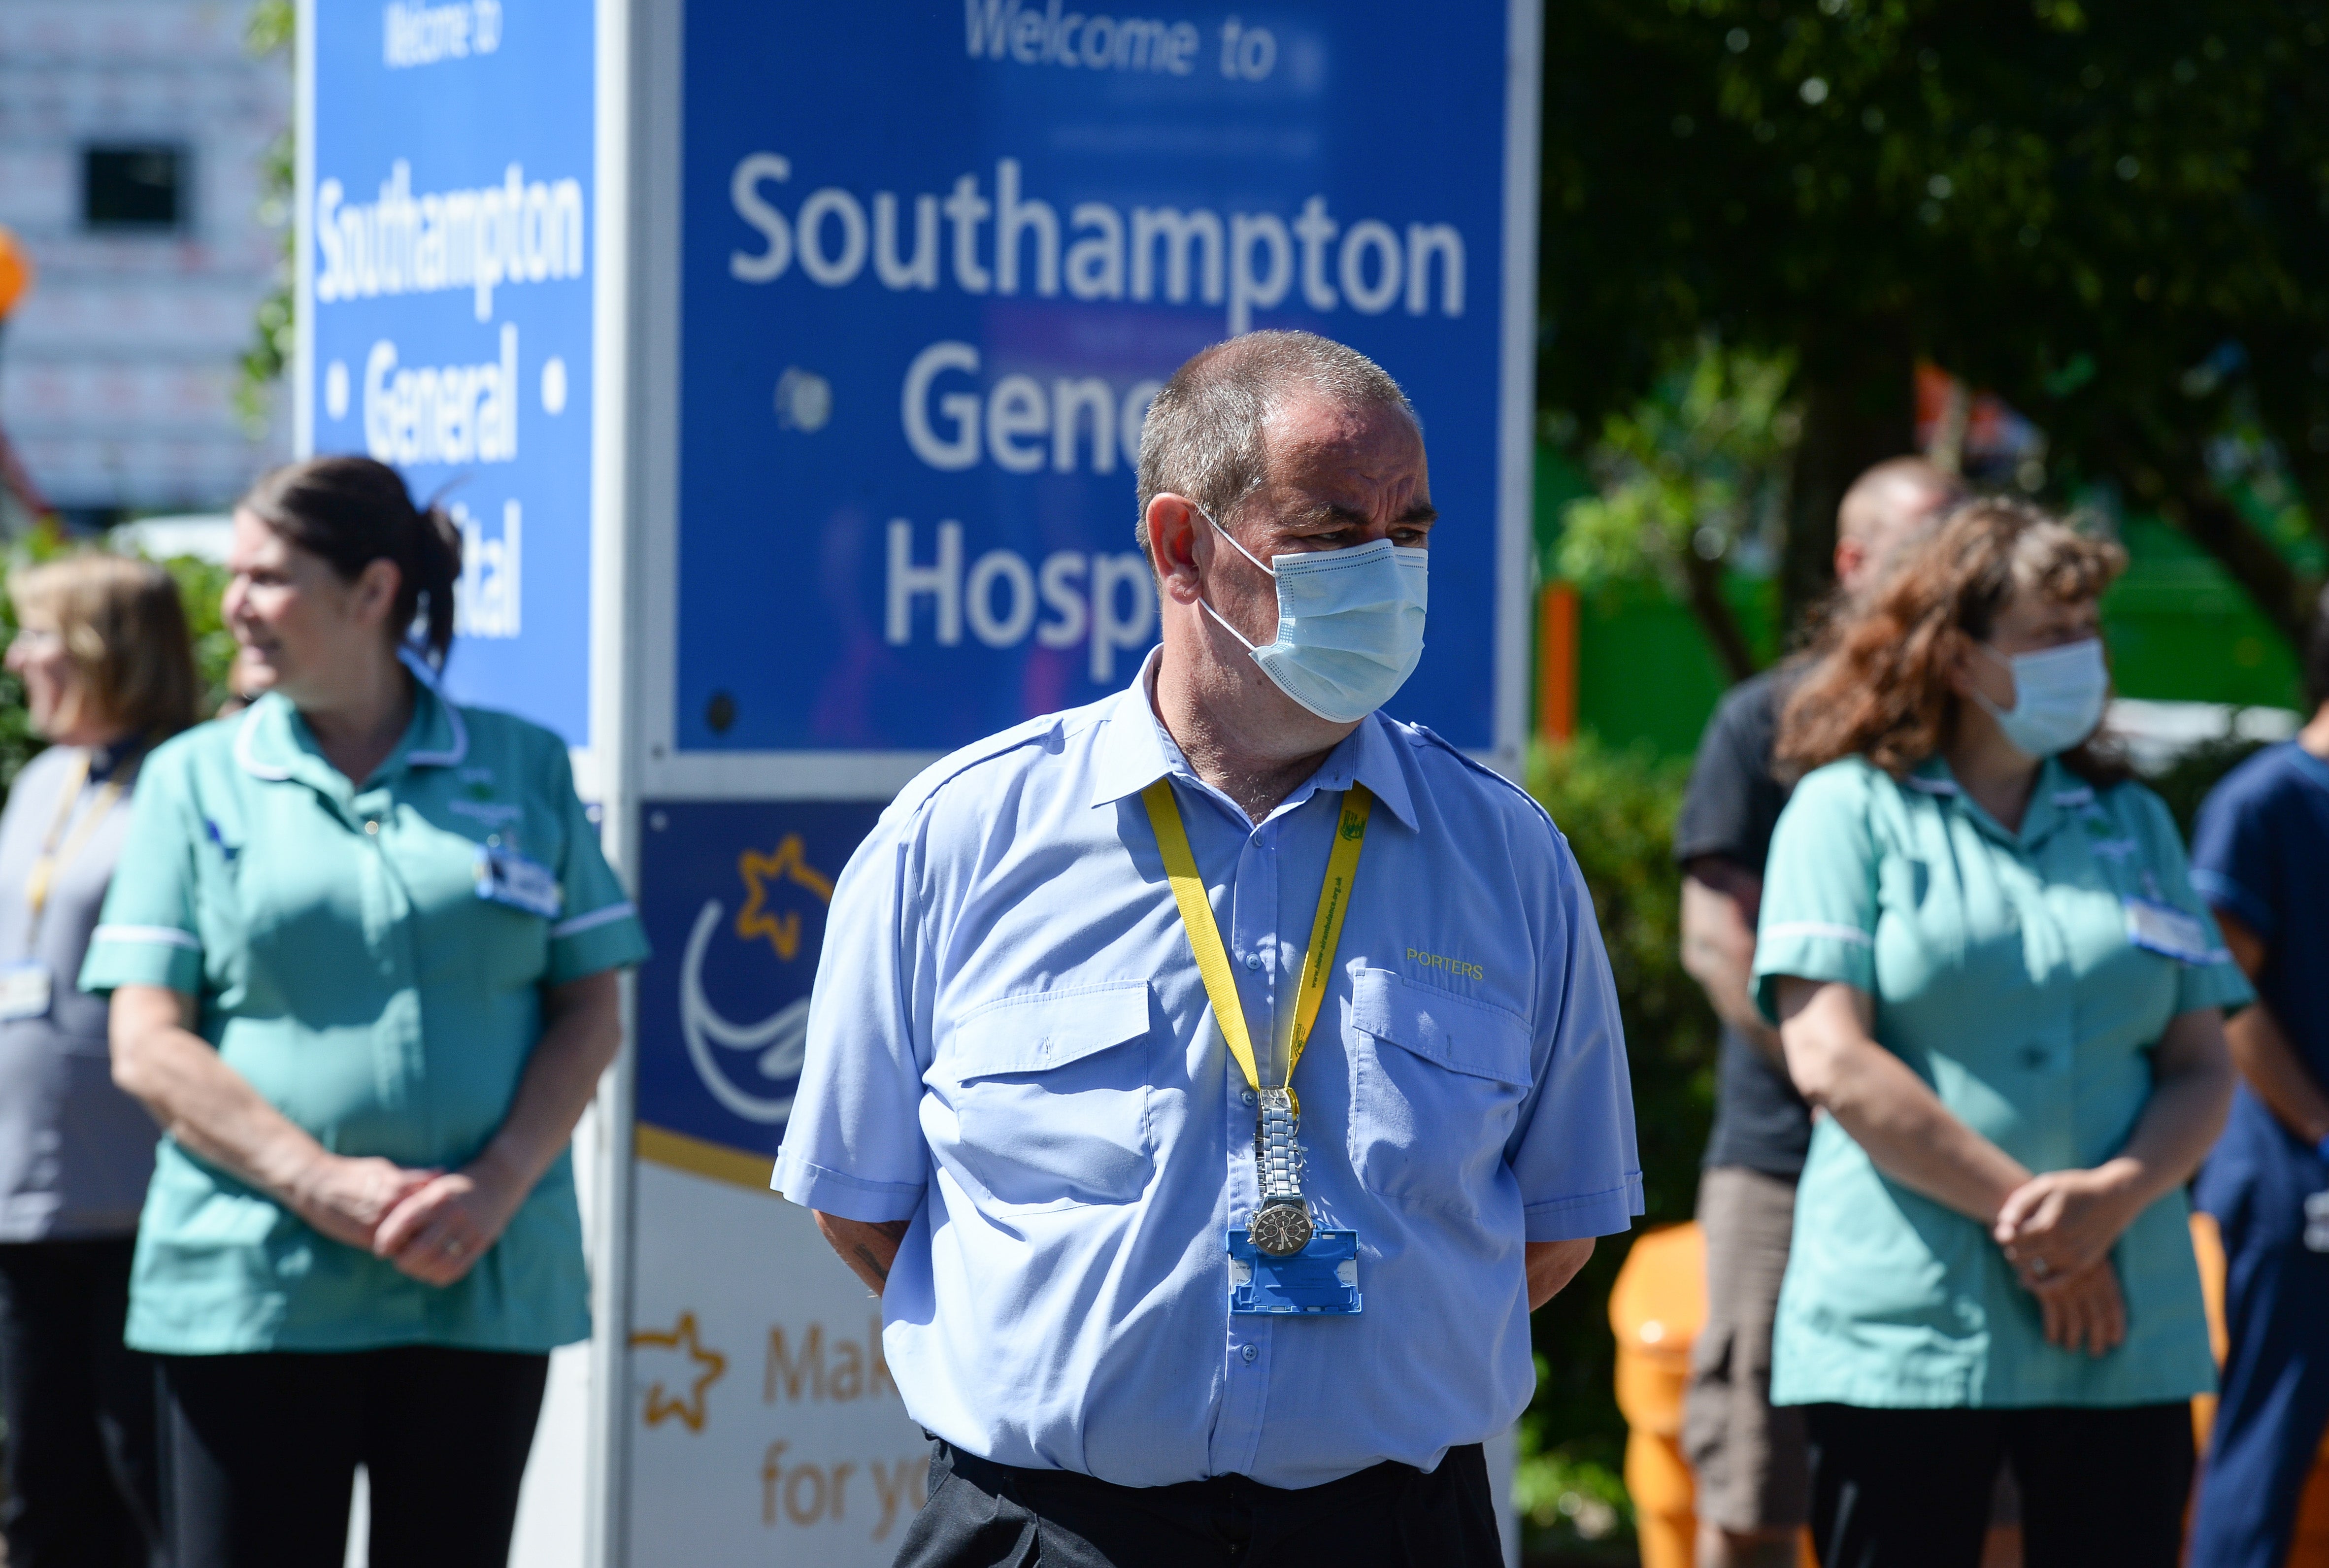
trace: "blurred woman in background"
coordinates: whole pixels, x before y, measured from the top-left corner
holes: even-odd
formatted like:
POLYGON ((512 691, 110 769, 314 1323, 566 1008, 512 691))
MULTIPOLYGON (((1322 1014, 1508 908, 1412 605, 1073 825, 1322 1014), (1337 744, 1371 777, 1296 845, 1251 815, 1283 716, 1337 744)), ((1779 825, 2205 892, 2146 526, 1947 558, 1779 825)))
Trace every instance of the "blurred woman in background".
POLYGON ((0 1383, 6 1422, 5 1532, 11 1568, 146 1563, 160 1547, 155 1450, 156 1375, 152 1361, 123 1346, 133 1240, 157 1139, 152 1118, 108 1076, 106 1001, 75 986, 130 817, 128 805, 146 751, 193 723, 197 687, 188 632, 175 583, 158 565, 93 553, 27 569, 8 582, 20 628, 5 661, 23 684, 32 728, 52 743, 18 775, 0 818, 0 1383))
POLYGON ((266 688, 247 710, 156 752, 83 982, 111 993, 115 1074, 165 1125, 132 1279, 128 1340, 163 1363, 170 1532, 177 1568, 339 1568, 356 1467, 370 1475, 372 1568, 504 1568, 552 1348, 588 1336, 588 1295, 568 1139, 619 1041, 617 971, 646 956, 645 937, 574 792, 564 741, 511 715, 453 704, 435 685, 453 633, 459 537, 441 511, 416 508, 398 474, 370 458, 339 457, 296 464, 264 477, 235 511, 224 619, 266 688))
POLYGON ((1903 562, 1887 589, 1838 623, 1784 713, 1778 755, 1808 770, 1778 823, 1767 874, 1755 963, 1758 1005, 1779 1028, 1792 1077, 1822 1117, 1803 1174, 1775 1336, 1773 1401, 1808 1407, 1815 1540, 1825 1568, 1970 1568, 1979 1560, 1993 1483, 2004 1457, 2021 1486, 2025 1560, 2032 1567, 2174 1568, 2193 1460, 2188 1400, 2214 1382, 2183 1189, 2222 1124, 2231 1084, 2221 1011, 2250 997, 2189 879, 2183 845, 2164 805, 2093 741, 2109 694, 2098 604, 2125 555, 2020 503, 1986 500, 1964 508, 1903 562))

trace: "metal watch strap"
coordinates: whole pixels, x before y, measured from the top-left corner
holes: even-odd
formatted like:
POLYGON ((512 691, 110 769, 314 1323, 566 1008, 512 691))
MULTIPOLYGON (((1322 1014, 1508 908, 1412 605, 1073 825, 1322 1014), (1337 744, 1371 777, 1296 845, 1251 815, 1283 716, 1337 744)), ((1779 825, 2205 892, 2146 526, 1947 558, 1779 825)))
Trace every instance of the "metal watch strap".
POLYGON ((1261 1091, 1257 1143, 1258 1172, 1261 1204, 1301 1201, 1301 1157, 1296 1139, 1296 1119, 1290 1092, 1281 1089, 1261 1091))

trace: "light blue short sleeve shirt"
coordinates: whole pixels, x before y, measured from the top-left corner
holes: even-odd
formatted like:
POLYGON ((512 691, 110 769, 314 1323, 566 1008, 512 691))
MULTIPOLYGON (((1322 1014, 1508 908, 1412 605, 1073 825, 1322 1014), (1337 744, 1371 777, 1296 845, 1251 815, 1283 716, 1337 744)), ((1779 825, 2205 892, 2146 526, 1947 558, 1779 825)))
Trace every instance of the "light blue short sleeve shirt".
POLYGON ((1372 716, 1259 826, 1196 778, 1150 710, 1146 671, 1128 692, 1091 707, 1035 721, 942 761, 899 797, 839 881, 811 1008, 807 1062, 772 1185, 798 1204, 857 1221, 911 1221, 883 1296, 885 1352, 913 1419, 974 1455, 1146 1487, 1236 1472, 1278 1487, 1314 1486, 1389 1459, 1430 1469, 1447 1450, 1508 1428, 1533 1393, 1523 1243, 1620 1233, 1643 1207, 1625 1054, 1608 965, 1570 849, 1533 800, 1419 729, 1372 716), (1344 792, 1362 781, 1377 799, 1319 1020, 1297 1074, 1309 1197, 1323 1223, 1357 1231, 1361 1316, 1294 1318, 1230 1315, 1225 1233, 1255 1206, 1254 1104, 1214 1023, 1139 792, 1170 777, 1257 1036, 1289 1010, 1344 792))
MULTIPOLYGON (((2094 1167, 2122 1148, 2151 1097, 2153 1047, 2178 1013, 2244 1003, 2250 993, 2190 882, 2182 840, 2162 801, 2136 782, 2097 789, 2049 761, 2018 832, 2009 833, 1962 791, 1937 760, 1903 780, 1851 759, 1806 776, 1779 821, 1767 870, 1755 963, 1758 1003, 1774 1016, 1778 976, 1848 983, 1873 997, 1875 1039, 1917 1071, 1953 1114, 2034 1172, 2094 1167), (2129 938, 2128 900, 2168 903, 2200 923, 2208 951, 2189 962, 2137 946, 2129 938)), ((2213 1388, 2213 1370, 2183 1191, 2165 1194, 2136 1218, 2113 1252, 2127 1309, 2128 1338, 2101 1358, 2046 1345, 2040 1312, 1984 1225, 1887 1176, 1832 1117, 1820 1119, 1797 1189, 1794 1236, 1775 1326, 1772 1399, 1778 1403, 1838 1403, 1864 1407, 2108 1406, 2174 1402, 2213 1388)))

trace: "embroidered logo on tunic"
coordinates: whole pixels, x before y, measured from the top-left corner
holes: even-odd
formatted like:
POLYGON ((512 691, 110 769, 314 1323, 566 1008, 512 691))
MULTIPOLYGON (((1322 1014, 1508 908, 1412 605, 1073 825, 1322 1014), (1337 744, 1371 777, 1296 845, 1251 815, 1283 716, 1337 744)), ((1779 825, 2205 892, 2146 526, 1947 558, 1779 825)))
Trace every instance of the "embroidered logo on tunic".
POLYGON ((1457 978, 1477 981, 1485 978, 1484 968, 1480 964, 1438 953, 1428 951, 1410 946, 1404 950, 1408 961, 1427 969, 1434 969, 1457 978))

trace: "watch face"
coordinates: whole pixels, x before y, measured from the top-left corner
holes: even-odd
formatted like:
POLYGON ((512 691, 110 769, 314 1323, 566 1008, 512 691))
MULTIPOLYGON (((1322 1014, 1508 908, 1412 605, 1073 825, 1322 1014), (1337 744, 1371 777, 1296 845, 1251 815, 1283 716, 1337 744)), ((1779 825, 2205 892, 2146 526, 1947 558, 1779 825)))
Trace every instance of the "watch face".
POLYGON ((1249 1236, 1255 1247, 1273 1256, 1288 1256, 1302 1251, 1312 1239, 1313 1224, 1305 1204, 1288 1202, 1268 1204, 1257 1213, 1249 1224, 1249 1236))

